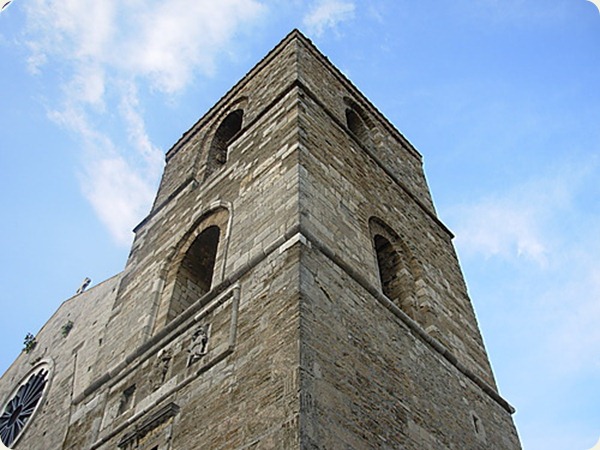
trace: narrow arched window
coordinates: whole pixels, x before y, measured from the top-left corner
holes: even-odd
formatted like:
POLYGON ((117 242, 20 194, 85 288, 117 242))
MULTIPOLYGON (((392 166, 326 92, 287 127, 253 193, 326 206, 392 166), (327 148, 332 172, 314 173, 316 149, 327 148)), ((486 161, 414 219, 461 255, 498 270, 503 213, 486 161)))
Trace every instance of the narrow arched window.
POLYGON ((370 140, 369 130, 368 129, 360 115, 352 108, 348 108, 346 111, 346 119, 347 127, 351 132, 362 144, 367 145, 369 144, 370 140))
POLYGON ((380 279, 383 293, 392 301, 399 302, 403 297, 400 273, 402 266, 400 256, 389 241, 384 237, 377 234, 374 238, 374 242, 376 253, 380 279))
POLYGON ((211 289, 214 269, 220 234, 219 226, 210 226, 200 233, 193 242, 186 253, 177 272, 174 292, 169 314, 170 318, 175 317, 186 309, 211 289))
POLYGON ((415 318, 414 291, 414 281, 410 267, 409 261, 400 244, 391 242, 387 237, 377 234, 373 238, 382 290, 383 294, 402 309, 410 316, 415 318))
POLYGON ((209 175, 211 173, 227 162, 227 156, 228 146, 232 138, 240 131, 242 126, 243 110, 239 109, 230 113, 221 123, 217 129, 212 140, 208 153, 207 167, 209 175))

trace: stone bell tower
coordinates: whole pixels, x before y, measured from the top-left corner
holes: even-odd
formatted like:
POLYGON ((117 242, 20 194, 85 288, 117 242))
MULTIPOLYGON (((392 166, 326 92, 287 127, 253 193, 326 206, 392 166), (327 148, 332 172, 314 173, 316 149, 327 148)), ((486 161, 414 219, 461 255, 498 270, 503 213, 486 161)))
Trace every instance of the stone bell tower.
POLYGON ((5 401, 0 427, 15 448, 185 450, 210 449, 520 449, 510 405, 499 395, 452 243, 452 234, 437 217, 423 172, 421 156, 384 116, 299 31, 291 32, 167 151, 165 172, 151 212, 135 230, 135 240, 124 272, 66 301, 36 337, 36 347, 21 355, 0 381, 0 401, 5 401), (28 416, 22 418, 23 387, 35 385, 39 394, 28 416))

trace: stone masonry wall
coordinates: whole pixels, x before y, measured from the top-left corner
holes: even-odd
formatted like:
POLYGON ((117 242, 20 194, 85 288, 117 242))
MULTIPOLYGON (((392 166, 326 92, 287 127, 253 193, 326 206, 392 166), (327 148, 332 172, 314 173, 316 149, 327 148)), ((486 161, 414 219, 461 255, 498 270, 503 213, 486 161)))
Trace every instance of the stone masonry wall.
POLYGON ((301 261, 301 449, 387 449, 426 450, 457 449, 484 450, 519 449, 520 445, 510 413, 427 344, 350 276, 313 246, 304 248, 301 261))
POLYGON ((345 112, 348 107, 348 99, 359 106, 366 116, 367 120, 365 124, 369 129, 371 140, 366 149, 371 152, 394 177, 434 215, 435 211, 422 166, 422 157, 414 148, 354 86, 350 81, 346 78, 334 67, 311 45, 302 40, 299 46, 299 79, 317 99, 332 117, 340 123, 345 125, 345 112))
POLYGON ((19 449, 61 449, 68 425, 68 415, 73 397, 84 389, 91 382, 90 373, 99 349, 103 344, 104 330, 115 295, 119 280, 118 275, 64 302, 61 306, 36 335, 37 345, 31 352, 21 354, 2 377, 0 384, 0 399, 6 399, 14 388, 39 362, 46 361, 50 363, 49 382, 39 408, 27 429, 17 444, 19 449), (63 333, 63 328, 69 321, 73 324, 68 334, 63 333))
POLYGON ((296 42, 287 43, 287 45, 279 45, 262 61, 258 64, 195 124, 167 153, 167 163, 153 209, 153 212, 159 207, 193 176, 198 181, 202 179, 203 165, 212 138, 217 128, 228 112, 242 107, 244 111, 241 133, 270 108, 271 103, 276 101, 277 96, 281 95, 284 88, 290 86, 297 77, 297 61, 296 42), (267 85, 271 89, 264 89, 267 85))
POLYGON ((380 285, 376 258, 369 226, 370 219, 375 216, 390 226, 405 242, 418 269, 416 274, 416 306, 418 311, 414 319, 434 337, 442 342, 463 363, 494 387, 494 381, 472 307, 448 231, 421 208, 407 192, 403 189, 357 144, 348 131, 332 120, 325 110, 308 95, 303 96, 302 127, 305 131, 301 155, 301 226, 319 238, 335 253, 341 255, 358 272, 376 286, 380 285))
POLYGON ((164 309, 162 303, 169 301, 169 293, 164 290, 165 278, 171 268, 174 254, 179 244, 209 210, 216 205, 229 211, 230 221, 222 233, 216 266, 222 268, 213 278, 213 284, 217 285, 230 274, 248 262, 250 258, 298 223, 297 108, 297 88, 286 92, 268 111, 263 111, 251 125, 247 126, 230 146, 227 164, 204 183, 189 184, 162 208, 154 212, 138 229, 120 289, 119 296, 111 322, 110 344, 101 355, 97 365, 96 377, 101 377, 111 361, 117 361, 166 324, 157 321, 156 313, 164 309))
POLYGON ((284 242, 221 294, 210 296, 196 307, 173 332, 150 344, 146 351, 131 360, 127 368, 115 373, 89 399, 74 405, 64 450, 132 448, 151 450, 156 445, 160 450, 254 448, 258 449, 299 448, 299 314, 299 271, 300 245, 284 242), (208 327, 208 339, 204 354, 192 361, 193 333, 200 326, 208 327), (150 420, 169 407, 172 414, 150 420), (124 402, 124 392, 133 392, 131 400, 124 402))

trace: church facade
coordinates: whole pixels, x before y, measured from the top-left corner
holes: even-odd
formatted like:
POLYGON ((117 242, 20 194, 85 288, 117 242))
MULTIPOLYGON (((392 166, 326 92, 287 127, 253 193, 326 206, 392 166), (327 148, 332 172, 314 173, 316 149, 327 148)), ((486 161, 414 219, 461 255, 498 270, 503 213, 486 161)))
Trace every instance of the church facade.
POLYGON ((166 168, 150 214, 135 228, 135 238, 124 272, 65 301, 0 380, 0 438, 9 448, 74 450, 315 449, 517 449, 521 448, 512 417, 514 410, 498 392, 452 242, 452 234, 437 217, 424 174, 421 155, 350 82, 299 32, 294 30, 212 107, 166 154, 166 168))

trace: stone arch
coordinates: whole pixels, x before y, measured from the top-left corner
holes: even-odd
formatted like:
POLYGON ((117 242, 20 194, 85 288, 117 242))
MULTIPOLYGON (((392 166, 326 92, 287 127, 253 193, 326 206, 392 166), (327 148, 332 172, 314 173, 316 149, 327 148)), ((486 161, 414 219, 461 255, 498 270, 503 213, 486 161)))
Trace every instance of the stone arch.
POLYGON ((203 230, 194 240, 183 256, 183 258, 178 266, 171 303, 171 310, 169 316, 175 317, 184 311, 199 298, 205 294, 211 289, 213 282, 213 278, 217 252, 221 231, 219 227, 215 225, 211 225, 203 230))
POLYGON ((206 162, 206 168, 205 177, 209 176, 227 163, 229 145, 233 138, 241 131, 243 122, 244 110, 241 108, 237 108, 227 114, 221 121, 213 134, 208 147, 206 162))
POLYGON ((418 306, 416 302, 416 282, 420 276, 420 265, 408 246, 392 228, 376 217, 372 217, 369 221, 369 225, 375 260, 375 265, 383 294, 398 306, 413 319, 417 320, 418 306))
POLYGON ((165 283, 155 326, 163 326, 176 318, 222 281, 226 258, 230 224, 230 214, 227 208, 218 203, 203 213, 194 223, 190 229, 181 239, 166 262, 165 283))
POLYGON ((368 116, 360 106, 355 102, 347 97, 345 97, 344 102, 346 106, 345 113, 346 126, 359 142, 368 147, 372 146, 371 130, 373 127, 371 122, 368 116))

